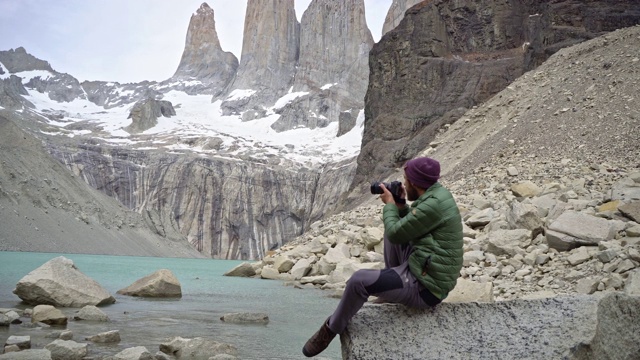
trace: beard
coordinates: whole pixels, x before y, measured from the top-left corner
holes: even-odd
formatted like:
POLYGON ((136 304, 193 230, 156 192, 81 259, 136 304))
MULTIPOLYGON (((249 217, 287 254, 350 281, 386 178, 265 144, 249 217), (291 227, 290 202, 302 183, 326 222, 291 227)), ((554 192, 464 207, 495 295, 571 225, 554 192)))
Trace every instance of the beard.
POLYGON ((410 185, 409 186, 405 186, 407 194, 407 200, 412 201, 414 201, 418 199, 419 195, 415 187, 414 187, 410 185))

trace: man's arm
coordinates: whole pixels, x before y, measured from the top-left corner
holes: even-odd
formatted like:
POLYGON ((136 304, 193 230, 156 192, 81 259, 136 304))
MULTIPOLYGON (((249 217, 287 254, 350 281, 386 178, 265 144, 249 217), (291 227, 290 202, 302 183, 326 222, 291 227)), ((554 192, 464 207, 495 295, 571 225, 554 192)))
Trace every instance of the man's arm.
POLYGON ((442 215, 436 209, 436 198, 431 198, 425 200, 417 206, 410 209, 406 216, 402 217, 400 213, 400 209, 394 204, 388 204, 383 207, 383 221, 387 238, 393 243, 404 244, 421 237, 427 234, 436 228, 441 223, 442 215))

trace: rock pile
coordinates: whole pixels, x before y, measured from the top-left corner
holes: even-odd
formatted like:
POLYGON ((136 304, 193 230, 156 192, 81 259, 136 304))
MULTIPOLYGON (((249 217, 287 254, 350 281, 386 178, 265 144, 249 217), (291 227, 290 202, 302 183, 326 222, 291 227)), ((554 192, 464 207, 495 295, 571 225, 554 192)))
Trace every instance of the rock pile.
MULTIPOLYGON (((640 226, 637 221, 640 216, 640 173, 607 164, 583 166, 569 160, 530 162, 528 172, 546 173, 546 178, 523 178, 518 167, 480 169, 466 179, 447 184, 456 198, 463 217, 465 249, 461 279, 491 285, 494 300, 542 297, 573 293, 588 294, 626 289, 627 293, 636 294, 640 284, 640 226)), ((346 281, 357 269, 383 268, 383 228, 380 205, 364 206, 313 224, 305 234, 258 262, 250 264, 253 271, 247 271, 248 263, 240 265, 246 275, 291 282, 297 286, 311 286, 323 289, 343 289, 346 281)), ((234 269, 227 274, 239 273, 234 269)))

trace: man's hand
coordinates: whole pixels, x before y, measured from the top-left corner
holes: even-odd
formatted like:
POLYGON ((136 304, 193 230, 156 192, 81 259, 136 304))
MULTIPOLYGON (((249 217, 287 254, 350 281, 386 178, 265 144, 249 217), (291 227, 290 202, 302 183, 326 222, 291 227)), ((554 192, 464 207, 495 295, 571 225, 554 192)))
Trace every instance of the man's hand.
MULTIPOLYGON (((395 203, 395 201, 391 192, 387 189, 386 189, 385 185, 381 183, 379 187, 383 190, 383 194, 380 195, 380 198, 384 204, 394 203, 398 208, 403 208, 407 205, 405 204, 401 204, 395 203)), ((401 187, 400 197, 404 199, 406 198, 406 192, 403 184, 401 187)))

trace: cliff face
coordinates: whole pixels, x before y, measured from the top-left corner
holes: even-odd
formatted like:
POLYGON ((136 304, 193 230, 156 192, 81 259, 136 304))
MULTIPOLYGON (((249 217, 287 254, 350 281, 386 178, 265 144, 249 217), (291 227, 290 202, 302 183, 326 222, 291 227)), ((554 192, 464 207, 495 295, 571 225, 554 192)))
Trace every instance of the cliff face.
POLYGON ((368 54, 374 42, 366 23, 363 0, 350 0, 335 2, 313 0, 301 18, 300 53, 298 69, 293 86, 293 92, 303 94, 278 111, 282 117, 271 126, 279 132, 301 126, 312 128, 325 126, 329 123, 339 121, 340 114, 350 110, 362 108, 368 81, 368 54))
POLYGON ((534 68, 560 49, 594 37, 618 26, 623 27, 640 21, 640 9, 624 1, 531 1, 527 0, 495 1, 482 0, 473 2, 445 1, 425 1, 410 9, 398 27, 386 34, 371 51, 370 66, 371 75, 365 102, 365 130, 354 184, 360 183, 371 176, 384 176, 425 148, 433 139, 438 129, 456 120, 467 110, 488 99, 525 72, 534 68))
POLYGON ((182 90, 192 93, 210 93, 217 94, 231 81, 238 67, 238 60, 232 53, 223 51, 220 45, 215 26, 214 11, 204 2, 197 11, 192 15, 187 33, 185 47, 179 66, 171 80, 199 80, 201 84, 194 86, 189 86, 182 90))
POLYGON ((404 17, 405 12, 413 6, 423 1, 424 0, 393 0, 389 10, 385 18, 382 30, 382 36, 388 32, 398 26, 400 22, 404 17))
POLYGON ((241 60, 236 77, 225 93, 232 94, 236 90, 251 90, 255 92, 251 97, 227 100, 222 103, 222 110, 228 114, 245 112, 244 120, 252 120, 265 115, 264 104, 273 104, 290 89, 294 79, 299 52, 300 32, 300 26, 296 18, 293 0, 250 0, 247 5, 244 28, 243 43, 241 60))
POLYGON ((289 171, 248 162, 173 154, 156 154, 150 151, 133 151, 85 145, 78 149, 61 147, 51 148, 50 152, 91 186, 118 200, 128 208, 144 214, 158 234, 177 233, 184 235, 198 251, 218 259, 257 259, 263 257, 268 249, 281 245, 298 235, 313 222, 335 207, 336 197, 347 190, 355 166, 310 170, 289 171))

